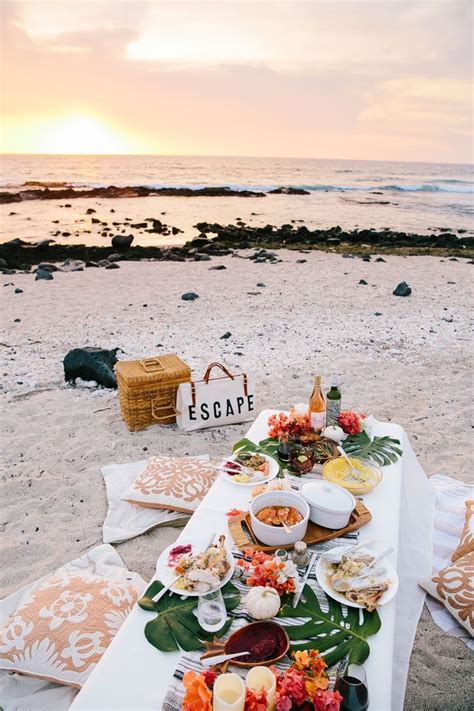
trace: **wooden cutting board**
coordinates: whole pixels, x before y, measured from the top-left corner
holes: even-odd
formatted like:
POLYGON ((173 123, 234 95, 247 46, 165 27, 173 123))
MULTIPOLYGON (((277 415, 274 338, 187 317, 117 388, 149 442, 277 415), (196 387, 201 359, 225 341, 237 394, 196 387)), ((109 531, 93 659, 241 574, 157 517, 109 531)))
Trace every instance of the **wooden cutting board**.
MULTIPOLYGON (((357 530, 368 523, 372 518, 371 514, 361 501, 357 501, 356 506, 350 517, 349 524, 344 528, 335 530, 323 527, 309 522, 306 534, 303 540, 308 546, 312 545, 343 536, 357 530)), ((230 517, 228 523, 229 531, 236 545, 240 550, 263 551, 270 554, 281 547, 288 550, 293 548, 294 544, 275 546, 268 546, 259 542, 252 530, 249 511, 232 517, 230 517)))

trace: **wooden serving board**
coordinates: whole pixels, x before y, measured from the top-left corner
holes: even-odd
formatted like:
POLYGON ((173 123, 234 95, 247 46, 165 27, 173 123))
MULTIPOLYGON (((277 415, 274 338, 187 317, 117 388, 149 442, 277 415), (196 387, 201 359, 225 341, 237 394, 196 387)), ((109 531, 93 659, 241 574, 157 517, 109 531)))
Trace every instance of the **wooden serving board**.
MULTIPOLYGON (((361 501, 357 501, 356 506, 350 517, 349 524, 344 528, 335 530, 323 527, 309 522, 306 534, 303 540, 308 546, 323 542, 335 538, 340 537, 357 530, 368 523, 372 518, 371 514, 361 501)), ((249 512, 246 512, 229 518, 228 527, 236 546, 243 551, 248 549, 252 551, 263 551, 270 554, 279 548, 283 548, 288 550, 293 548, 294 544, 275 546, 268 546, 260 543, 253 532, 251 525, 249 512)))

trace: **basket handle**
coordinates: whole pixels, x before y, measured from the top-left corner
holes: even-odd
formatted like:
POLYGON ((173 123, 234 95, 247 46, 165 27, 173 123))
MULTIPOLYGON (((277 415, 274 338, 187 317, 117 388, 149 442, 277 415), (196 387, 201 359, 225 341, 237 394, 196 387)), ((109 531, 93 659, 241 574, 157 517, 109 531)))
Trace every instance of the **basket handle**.
POLYGON ((210 376, 212 369, 216 367, 221 369, 225 374, 227 376, 233 380, 235 379, 235 376, 231 374, 227 368, 221 364, 217 362, 212 362, 208 367, 204 375, 203 379, 206 383, 207 385, 209 382, 210 376))
POLYGON ((156 406, 152 396, 151 398, 151 413, 154 420, 160 421, 171 417, 175 417, 179 414, 176 409, 175 404, 173 400, 166 404, 158 406, 156 406), (155 413, 159 412, 164 410, 169 411, 163 415, 159 415, 155 413))
POLYGON ((147 372, 153 372, 165 369, 160 360, 160 359, 155 357, 156 358, 150 358, 141 360, 140 363, 141 367, 147 372))

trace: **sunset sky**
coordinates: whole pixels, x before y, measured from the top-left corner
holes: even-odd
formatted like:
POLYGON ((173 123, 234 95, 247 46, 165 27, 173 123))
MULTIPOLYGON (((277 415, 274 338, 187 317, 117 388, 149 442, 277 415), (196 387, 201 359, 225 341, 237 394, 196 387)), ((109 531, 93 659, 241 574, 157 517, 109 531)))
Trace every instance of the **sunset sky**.
POLYGON ((65 0, 58 2, 2 0, 2 153, 131 153, 352 158, 470 162, 472 115, 472 5, 470 0, 404 0, 255 2, 221 0, 217 2, 146 2, 127 0, 65 0))

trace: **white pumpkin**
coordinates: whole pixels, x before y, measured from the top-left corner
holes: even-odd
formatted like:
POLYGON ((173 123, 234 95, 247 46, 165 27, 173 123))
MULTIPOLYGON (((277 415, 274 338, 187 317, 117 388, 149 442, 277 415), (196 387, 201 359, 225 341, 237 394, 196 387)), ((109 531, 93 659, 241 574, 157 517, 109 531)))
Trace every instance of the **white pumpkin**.
POLYGON ((246 606, 249 613, 252 617, 258 620, 268 619, 274 617, 277 613, 280 607, 280 597, 277 591, 271 587, 256 586, 250 590, 246 598, 246 606))
POLYGON ((325 428, 322 433, 323 436, 339 444, 342 440, 346 439, 347 435, 342 429, 341 427, 332 425, 325 428))

